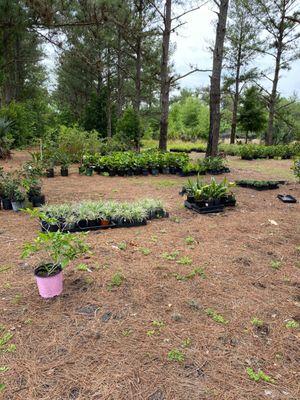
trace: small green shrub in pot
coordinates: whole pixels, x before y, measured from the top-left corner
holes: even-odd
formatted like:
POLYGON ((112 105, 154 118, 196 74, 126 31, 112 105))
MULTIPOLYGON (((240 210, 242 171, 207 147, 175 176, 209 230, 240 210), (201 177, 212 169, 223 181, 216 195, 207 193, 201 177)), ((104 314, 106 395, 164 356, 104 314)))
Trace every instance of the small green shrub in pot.
POLYGON ((300 183, 300 157, 299 159, 295 159, 294 162, 293 168, 294 174, 300 183))
MULTIPOLYGON (((53 297, 61 294, 63 288, 62 283, 63 279, 62 274, 62 270, 68 266, 73 260, 85 254, 89 251, 89 247, 84 240, 84 234, 79 234, 63 233, 60 231, 55 232, 40 232, 33 242, 24 244, 22 255, 22 258, 27 258, 37 253, 41 257, 39 264, 34 271, 40 295, 46 298, 53 297)), ((38 214, 29 210, 26 211, 33 216, 37 216, 38 214)), ((45 215, 40 214, 40 218, 46 219, 45 215)))

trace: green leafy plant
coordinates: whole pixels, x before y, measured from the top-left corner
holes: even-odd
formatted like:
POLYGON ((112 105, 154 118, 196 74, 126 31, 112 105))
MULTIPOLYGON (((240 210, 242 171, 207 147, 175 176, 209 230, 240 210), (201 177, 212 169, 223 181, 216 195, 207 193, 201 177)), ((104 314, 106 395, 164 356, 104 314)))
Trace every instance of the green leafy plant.
POLYGON ((192 340, 189 338, 185 339, 184 339, 182 343, 182 347, 185 348, 187 348, 191 346, 192 340))
POLYGON ((251 321, 251 324, 255 326, 260 327, 262 326, 264 322, 256 317, 253 317, 251 321))
POLYGON ((216 322, 222 324, 227 324, 228 322, 222 315, 217 313, 214 309, 210 308, 209 308, 205 310, 205 313, 210 317, 216 322))
POLYGON ((191 265, 193 261, 190 257, 186 256, 184 256, 180 258, 177 262, 178 264, 185 265, 191 265))
POLYGON ((186 281, 190 279, 192 279, 197 276, 199 276, 203 279, 207 278, 206 277, 206 275, 203 269, 199 267, 194 269, 189 273, 184 275, 178 274, 175 273, 174 275, 177 280, 182 281, 186 281))
POLYGON ((172 350, 168 352, 168 356, 167 357, 169 361, 173 361, 181 363, 182 362, 185 360, 185 356, 181 350, 177 349, 172 349, 172 350))
POLYGON ((300 327, 300 324, 296 321, 292 319, 292 320, 287 321, 285 325, 286 328, 292 329, 296 329, 300 327))
POLYGON ((117 272, 112 276, 111 280, 108 285, 108 290, 112 290, 113 288, 121 286, 125 279, 124 275, 121 272, 117 272))
POLYGON ((192 236, 189 236, 185 238, 185 241, 187 245, 191 245, 195 244, 196 241, 195 240, 192 236))
POLYGON ((275 380, 273 379, 262 371, 263 370, 258 370, 257 374, 252 368, 248 367, 247 369, 246 367, 246 371, 251 380, 255 380, 253 381, 258 382, 261 380, 262 380, 269 383, 275 383, 275 380))
POLYGON ((281 262, 277 260, 272 260, 270 264, 272 269, 277 270, 281 268, 281 262))
POLYGON ((126 242, 122 242, 118 244, 118 248, 123 251, 125 251, 127 249, 127 245, 126 242))
POLYGON ((81 234, 63 233, 59 231, 55 232, 40 232, 37 237, 32 243, 26 243, 23 248, 22 258, 26 258, 36 253, 41 254, 43 258, 42 266, 45 271, 46 276, 50 276, 60 266, 63 268, 67 267, 70 263, 72 261, 78 257, 83 255, 89 251, 90 247, 83 240, 85 234, 81 234))
POLYGON ((179 251, 174 251, 170 253, 168 253, 166 252, 162 254, 162 257, 167 260, 169 261, 173 261, 176 260, 179 254, 179 251))
POLYGON ((147 248, 141 248, 140 250, 142 254, 146 256, 150 254, 151 252, 151 250, 147 248))

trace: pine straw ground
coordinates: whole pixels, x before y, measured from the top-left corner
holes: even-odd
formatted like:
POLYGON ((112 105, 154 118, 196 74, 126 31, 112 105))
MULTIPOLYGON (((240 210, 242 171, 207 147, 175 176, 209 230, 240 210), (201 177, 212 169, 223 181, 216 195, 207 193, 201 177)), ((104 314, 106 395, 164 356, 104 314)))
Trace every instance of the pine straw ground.
MULTIPOLYGON (((299 330, 284 326, 289 319, 300 320, 299 241, 300 205, 285 205, 275 198, 278 193, 290 193, 300 199, 300 186, 294 182, 275 191, 258 192, 248 189, 234 188, 239 205, 219 215, 199 215, 183 208, 183 200, 177 193, 187 179, 173 176, 114 178, 98 176, 88 177, 78 176, 75 166, 70 176, 44 180, 44 191, 50 203, 89 199, 135 200, 146 196, 163 199, 171 218, 151 222, 145 227, 111 230, 89 233, 87 239, 94 253, 82 260, 92 272, 78 271, 72 267, 66 270, 63 296, 52 300, 42 300, 38 295, 32 271, 35 262, 26 263, 19 258, 23 243, 34 238, 39 225, 21 213, 0 211, 0 296, 2 329, 13 333, 13 337, 0 351, 0 382, 7 387, 0 395, 4 400, 109 400, 182 400, 219 399, 226 400, 299 399, 300 388, 299 369, 299 330), (250 380, 246 368, 261 370, 274 379, 274 383, 250 380), (173 274, 185 275, 197 267, 204 268, 206 279, 199 276, 179 282, 173 274), (108 285, 116 271, 121 271, 126 279, 121 286, 109 291, 108 285), (168 352, 178 348, 186 358, 182 362, 168 361, 168 352), (204 311, 211 308, 228 320, 226 324, 216 322, 204 311), (179 251, 177 260, 165 260, 162 254, 179 251), (263 321, 263 327, 258 328, 250 322, 255 317, 263 321), (124 251, 117 247, 122 241, 128 245, 124 251), (153 321, 164 322, 162 327, 153 326, 153 321), (186 237, 192 237, 195 243, 187 244, 186 237)), ((244 162, 232 157, 230 178, 292 178, 289 161, 274 161, 244 162)), ((13 168, 27 157, 24 153, 16 153, 12 161, 3 164, 6 169, 13 168)))

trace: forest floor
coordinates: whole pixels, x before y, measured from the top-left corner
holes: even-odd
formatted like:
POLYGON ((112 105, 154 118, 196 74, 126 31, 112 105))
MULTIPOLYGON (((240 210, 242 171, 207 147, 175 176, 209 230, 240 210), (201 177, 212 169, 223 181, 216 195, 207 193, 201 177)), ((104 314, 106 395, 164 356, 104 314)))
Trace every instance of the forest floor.
MULTIPOLYGON (((86 238, 94 253, 79 261, 87 264, 90 271, 79 271, 73 266, 64 271, 64 291, 62 296, 47 301, 39 297, 33 274, 33 262, 25 262, 20 256, 23 244, 35 238, 39 228, 38 223, 22 213, 0 210, 0 391, 0 398, 7 400, 202 400, 298 400, 300 391, 299 362, 299 329, 291 327, 291 321, 300 321, 300 204, 283 204, 276 197, 278 193, 292 194, 300 200, 300 185, 296 184, 290 169, 292 163, 288 160, 243 161, 233 157, 228 159, 231 173, 225 175, 232 179, 288 179, 290 183, 277 190, 261 192, 243 188, 234 188, 238 206, 216 215, 199 215, 183 207, 183 199, 178 193, 187 179, 170 175, 154 177, 127 177, 79 176, 74 165, 69 176, 44 179, 43 191, 49 204, 92 199, 134 200, 149 197, 162 199, 171 217, 150 222, 147 226, 90 232, 86 238), (112 290, 107 289, 114 274, 119 271, 125 276, 124 284, 112 290), (185 280, 177 280, 200 266, 205 273, 185 280), (261 374, 258 382, 250 378, 251 370, 264 372, 271 380, 261 374), (174 358, 182 356, 182 361, 168 360, 174 358)), ((7 169, 14 168, 28 157, 25 152, 16 152, 12 160, 0 163, 7 169)))

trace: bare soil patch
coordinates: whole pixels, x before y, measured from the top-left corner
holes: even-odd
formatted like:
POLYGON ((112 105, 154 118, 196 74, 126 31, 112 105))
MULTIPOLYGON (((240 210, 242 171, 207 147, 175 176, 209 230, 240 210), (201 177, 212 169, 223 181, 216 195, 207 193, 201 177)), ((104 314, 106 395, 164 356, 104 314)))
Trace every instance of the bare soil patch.
MULTIPOLYGON (((0 366, 9 368, 7 372, 0 372, 0 382, 7 386, 0 396, 6 400, 126 400, 197 400, 201 399, 252 400, 257 399, 295 400, 299 398, 299 330, 285 327, 287 320, 299 319, 300 282, 299 278, 300 204, 285 204, 276 199, 277 193, 286 193, 300 199, 300 185, 293 182, 276 190, 260 192, 236 187, 237 207, 216 215, 198 215, 183 207, 183 199, 177 194, 187 179, 168 175, 153 177, 91 177, 79 176, 75 165, 69 177, 44 178, 44 192, 49 203, 57 203, 93 199, 137 200, 146 197, 161 198, 170 214, 170 219, 150 221, 146 227, 89 232, 87 239, 93 248, 93 254, 79 261, 87 264, 92 272, 77 271, 72 267, 64 272, 64 292, 60 298, 44 301, 38 295, 31 266, 19 258, 23 243, 34 238, 39 228, 37 222, 22 214, 0 210, 0 286, 1 324, 14 335, 9 342, 16 347, 10 352, 0 351, 0 366), (275 384, 250 380, 246 370, 249 366, 256 372, 260 369, 275 380, 275 384), (204 268, 206 279, 199 276, 184 281, 176 279, 176 274, 185 275, 198 267, 204 268), (125 277, 124 284, 110 291, 107 287, 112 277, 119 270, 125 277), (186 358, 181 362, 168 361, 168 352, 178 348, 186 358), (210 308, 227 320, 226 324, 218 323, 206 312, 210 308), (255 316, 265 324, 259 329, 250 322, 255 316), (176 260, 167 260, 164 254, 178 251, 176 260), (125 241, 128 247, 124 250, 116 249, 117 245, 125 241), (280 268, 272 269, 272 261, 280 261, 280 268), (156 328, 152 321, 163 321, 163 326, 156 328), (193 237, 194 243, 187 244, 186 237, 193 237), (150 249, 147 256, 141 249, 150 249)), ((257 170, 255 162, 230 160, 231 173, 226 175, 231 179, 282 179, 283 175, 290 176, 291 161, 266 160, 264 171, 257 170)), ((27 157, 25 152, 17 152, 9 163, 1 163, 7 169, 14 168, 27 157)))

